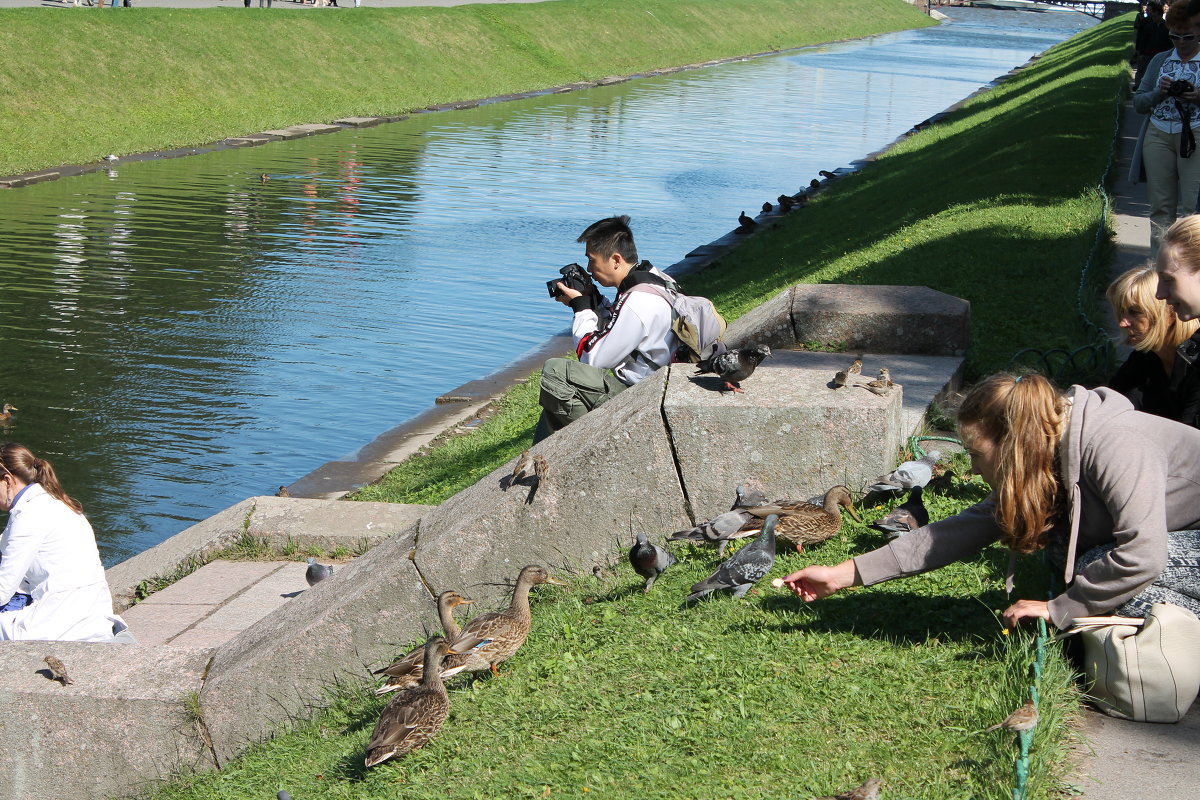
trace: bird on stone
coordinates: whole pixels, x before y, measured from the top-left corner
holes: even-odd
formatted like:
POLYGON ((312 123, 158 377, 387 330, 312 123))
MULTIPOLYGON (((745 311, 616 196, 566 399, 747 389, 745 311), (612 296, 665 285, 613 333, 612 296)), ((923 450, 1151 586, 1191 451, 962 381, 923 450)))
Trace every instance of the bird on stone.
POLYGON ((760 535, 720 565, 716 571, 706 579, 692 586, 684 605, 689 605, 707 597, 716 591, 730 589, 734 598, 741 598, 770 571, 774 564, 776 543, 775 527, 779 517, 771 514, 765 521, 760 535))
POLYGON ((812 190, 819 190, 821 185, 820 181, 814 178, 810 181, 809 188, 812 190))
POLYGON ((911 489, 918 486, 923 487, 928 484, 932 477, 934 464, 940 459, 942 453, 933 449, 918 461, 907 461, 901 464, 889 474, 877 478, 869 487, 869 491, 901 491, 911 489))
POLYGON ((501 487, 505 490, 513 485, 534 477, 534 468, 533 457, 529 449, 523 451, 519 457, 507 482, 501 487))
POLYGON ((896 385, 891 379, 890 372, 887 368, 881 368, 877 379, 860 384, 859 385, 877 395, 882 396, 889 394, 896 385))
POLYGON ((868 527, 887 533, 888 539, 894 539, 928 524, 929 520, 929 515, 922 498, 923 488, 918 486, 912 489, 907 500, 882 518, 870 523, 868 527))
POLYGON ((712 373, 717 375, 727 387, 737 393, 743 393, 739 383, 749 378, 764 359, 771 356, 771 351, 768 345, 760 344, 749 348, 735 348, 698 362, 696 374, 712 373))
POLYGON ((738 234, 747 234, 753 231, 757 228, 757 222, 748 216, 747 216, 743 210, 738 217, 739 226, 734 232, 738 234))
POLYGON ((868 778, 863 784, 856 788, 843 793, 831 796, 823 796, 815 800, 878 800, 881 796, 880 792, 881 780, 876 778, 868 778))
POLYGON ((65 666, 59 659, 51 655, 44 656, 44 661, 47 665, 51 673, 51 679, 56 680, 63 686, 74 683, 67 673, 65 666))
POLYGON ((984 732, 990 732, 1001 728, 1017 732, 1029 731, 1036 727, 1039 720, 1039 714, 1032 700, 1028 698, 1022 706, 1014 711, 1001 722, 986 728, 984 732))
POLYGON ((877 379, 890 388, 894 385, 888 368, 880 368, 877 379))
POLYGON ((861 374, 862 363, 862 359, 855 359, 846 371, 848 375, 857 375, 861 374))
POLYGON ((306 561, 308 565, 305 575, 307 583, 310 587, 332 575, 334 569, 332 565, 323 565, 318 563, 314 557, 308 557, 306 561))
POLYGON ((672 553, 650 542, 645 533, 637 533, 636 538, 636 543, 629 551, 628 556, 630 563, 638 575, 646 580, 642 591, 647 594, 651 587, 657 579, 667 568, 676 563, 676 558, 672 553))
POLYGON ((773 205, 769 202, 763 202, 762 209, 763 213, 770 213, 773 209, 773 205))
POLYGON ((819 175, 828 180, 833 180, 838 177, 835 173, 825 170, 819 170, 819 175))
POLYGON ((788 213, 796 204, 795 199, 790 196, 782 193, 777 199, 779 206, 780 213, 788 213))
POLYGON ((845 387, 850 381, 850 377, 846 371, 837 371, 832 381, 833 388, 836 389, 845 387))
POLYGON ((12 416, 11 411, 21 410, 9 403, 5 403, 0 412, 0 424, 6 424, 11 420, 12 416))
MULTIPOLYGON (((424 643, 414 648, 387 667, 374 671, 373 674, 387 676, 384 684, 375 691, 377 695, 415 686, 420 682, 423 673, 424 655, 424 643)), ((448 639, 454 640, 461 634, 461 630, 454 616, 454 611, 458 606, 472 604, 474 601, 454 590, 446 590, 439 594, 437 601, 437 609, 443 632, 448 639)))
POLYGON ((449 698, 441 676, 441 666, 448 653, 453 651, 442 636, 433 636, 425 643, 422 679, 420 684, 396 694, 382 712, 372 734, 364 761, 366 767, 371 768, 387 760, 402 756, 426 744, 440 730, 449 714, 449 698))
POLYGON ((291 497, 290 493, 286 486, 281 485, 275 495, 275 496, 284 498, 291 497))

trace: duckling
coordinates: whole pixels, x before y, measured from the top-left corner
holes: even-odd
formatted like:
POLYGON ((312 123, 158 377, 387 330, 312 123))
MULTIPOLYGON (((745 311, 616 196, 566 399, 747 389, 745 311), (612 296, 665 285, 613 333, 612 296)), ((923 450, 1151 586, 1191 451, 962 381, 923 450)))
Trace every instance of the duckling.
POLYGON ((489 668, 494 675, 499 675, 497 666, 517 652, 527 637, 531 626, 531 613, 529 605, 529 591, 533 586, 545 583, 566 586, 563 581, 551 577, 544 566, 530 565, 523 568, 518 577, 509 608, 502 611, 484 614, 471 620, 451 642, 451 647, 455 654, 447 658, 443 671, 443 678, 465 671, 481 671, 489 668))
POLYGON ((750 526, 759 524, 757 520, 775 514, 780 516, 775 537, 795 545, 797 552, 802 552, 805 544, 816 544, 830 539, 839 532, 842 522, 838 506, 843 506, 856 521, 861 521, 854 509, 849 489, 842 484, 830 488, 825 494, 822 507, 806 501, 783 501, 746 510, 757 518, 750 526))
MULTIPOLYGON (((425 645, 420 645, 389 666, 373 672, 373 674, 388 676, 384 684, 375 691, 378 696, 392 691, 411 688, 418 685, 422 679, 425 645)), ((453 615, 454 609, 461 605, 472 604, 473 600, 453 590, 447 590, 438 595, 437 604, 439 619, 446 637, 451 640, 458 638, 462 631, 453 615)))
POLYGON ((395 696, 384 709, 374 729, 364 761, 365 767, 370 768, 390 759, 402 756, 426 744, 441 728, 449 714, 449 698, 439 668, 451 649, 443 636, 432 636, 423 647, 423 665, 421 682, 395 696))
POLYGON ((5 403, 2 408, 2 412, 0 412, 0 424, 6 424, 11 420, 12 416, 11 411, 21 410, 9 403, 5 403))

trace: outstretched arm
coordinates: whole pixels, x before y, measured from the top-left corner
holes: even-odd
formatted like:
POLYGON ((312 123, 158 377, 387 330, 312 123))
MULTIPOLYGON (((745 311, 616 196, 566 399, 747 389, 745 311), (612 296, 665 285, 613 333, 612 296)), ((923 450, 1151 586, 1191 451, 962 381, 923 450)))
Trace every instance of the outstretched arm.
POLYGON ((862 584, 853 560, 849 559, 835 566, 812 565, 787 576, 782 580, 786 586, 805 602, 810 602, 827 597, 845 588, 862 584))

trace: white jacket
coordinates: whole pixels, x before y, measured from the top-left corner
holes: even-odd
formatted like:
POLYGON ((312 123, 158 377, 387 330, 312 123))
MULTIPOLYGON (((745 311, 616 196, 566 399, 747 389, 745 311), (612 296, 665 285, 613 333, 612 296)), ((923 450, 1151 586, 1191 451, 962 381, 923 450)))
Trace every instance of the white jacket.
POLYGON ((92 529, 86 518, 46 492, 39 483, 29 484, 10 512, 9 522, 0 536, 0 605, 18 591, 32 595, 32 603, 22 610, 0 613, 0 640, 112 641, 113 624, 120 619, 112 614, 112 601, 92 529))
POLYGON ((631 290, 621 293, 611 310, 611 319, 602 326, 597 312, 589 309, 577 311, 573 317, 572 332, 579 361, 603 369, 611 369, 618 380, 628 386, 636 383, 658 369, 669 364, 680 343, 671 328, 673 313, 670 305, 657 293, 631 290))

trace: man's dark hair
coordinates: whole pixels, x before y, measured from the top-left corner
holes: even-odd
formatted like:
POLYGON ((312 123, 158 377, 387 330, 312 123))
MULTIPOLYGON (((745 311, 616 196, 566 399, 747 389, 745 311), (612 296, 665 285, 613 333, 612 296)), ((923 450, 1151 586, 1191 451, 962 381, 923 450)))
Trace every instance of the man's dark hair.
POLYGON ((586 251, 602 258, 609 258, 615 253, 619 253, 625 261, 631 264, 638 264, 638 258, 632 232, 629 226, 629 216, 622 215, 603 219, 592 224, 578 237, 577 242, 584 242, 586 251))

